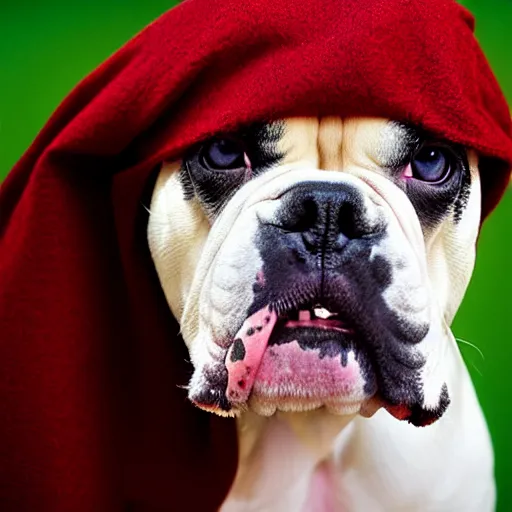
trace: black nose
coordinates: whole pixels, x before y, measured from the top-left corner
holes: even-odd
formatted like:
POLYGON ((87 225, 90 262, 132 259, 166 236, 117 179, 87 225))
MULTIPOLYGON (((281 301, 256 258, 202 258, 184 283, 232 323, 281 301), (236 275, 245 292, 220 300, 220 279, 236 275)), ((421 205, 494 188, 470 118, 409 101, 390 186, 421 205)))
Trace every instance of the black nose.
POLYGON ((314 253, 340 250, 352 240, 376 234, 382 230, 381 222, 377 220, 378 216, 369 211, 362 195, 354 186, 344 183, 305 182, 286 192, 282 197, 282 202, 277 221, 278 227, 286 232, 300 234, 305 248, 310 252, 314 253))

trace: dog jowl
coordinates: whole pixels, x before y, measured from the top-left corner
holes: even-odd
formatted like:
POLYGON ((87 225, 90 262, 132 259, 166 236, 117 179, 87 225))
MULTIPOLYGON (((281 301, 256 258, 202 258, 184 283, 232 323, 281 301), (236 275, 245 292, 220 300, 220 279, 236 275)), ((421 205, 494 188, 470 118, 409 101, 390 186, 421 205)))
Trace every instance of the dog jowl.
POLYGON ((395 417, 425 426, 441 416, 450 402, 444 366, 445 352, 454 341, 448 326, 464 293, 474 261, 474 245, 479 223, 479 197, 475 156, 458 145, 437 139, 413 126, 382 119, 297 118, 246 127, 235 133, 220 134, 191 149, 181 161, 163 165, 152 198, 149 232, 150 247, 167 300, 179 323, 194 366, 188 397, 201 408, 225 415, 234 415, 248 408, 268 417, 276 411, 304 411, 325 408, 334 414, 371 414, 382 405, 395 417))

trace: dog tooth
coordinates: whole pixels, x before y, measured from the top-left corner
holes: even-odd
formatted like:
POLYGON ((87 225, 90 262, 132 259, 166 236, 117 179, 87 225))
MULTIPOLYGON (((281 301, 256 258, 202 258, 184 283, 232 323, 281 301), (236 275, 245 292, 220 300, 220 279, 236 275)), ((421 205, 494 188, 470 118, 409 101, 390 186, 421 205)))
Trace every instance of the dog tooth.
POLYGON ((314 308, 314 314, 319 318, 324 319, 328 319, 329 317, 334 315, 334 313, 332 313, 326 309, 321 307, 317 308, 314 308))
POLYGON ((311 320, 311 314, 309 310, 302 310, 300 311, 299 312, 299 321, 307 321, 311 320))

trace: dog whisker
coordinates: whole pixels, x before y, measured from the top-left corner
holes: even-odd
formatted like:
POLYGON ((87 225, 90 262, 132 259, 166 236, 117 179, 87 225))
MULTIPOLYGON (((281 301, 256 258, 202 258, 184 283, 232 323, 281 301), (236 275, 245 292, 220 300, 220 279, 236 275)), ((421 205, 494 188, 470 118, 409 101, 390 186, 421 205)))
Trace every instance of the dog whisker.
POLYGON ((486 360, 482 351, 479 347, 472 343, 466 340, 459 338, 455 337, 456 341, 459 343, 461 343, 469 346, 476 350, 477 352, 481 357, 484 362, 486 360))
MULTIPOLYGON (((472 343, 464 339, 455 337, 455 339, 458 343, 466 345, 472 347, 480 356, 485 363, 485 358, 483 353, 481 349, 479 347, 472 343)), ((482 372, 473 361, 469 361, 471 365, 480 377, 484 377, 482 372)))
POLYGON ((483 374, 475 364, 474 362, 471 362, 472 367, 473 367, 480 377, 483 377, 483 374))
POLYGON ((153 211, 148 207, 145 204, 141 203, 141 205, 148 213, 153 219, 156 219, 158 224, 160 224, 157 220, 162 220, 161 224, 164 225, 168 225, 171 218, 166 215, 163 215, 153 211))

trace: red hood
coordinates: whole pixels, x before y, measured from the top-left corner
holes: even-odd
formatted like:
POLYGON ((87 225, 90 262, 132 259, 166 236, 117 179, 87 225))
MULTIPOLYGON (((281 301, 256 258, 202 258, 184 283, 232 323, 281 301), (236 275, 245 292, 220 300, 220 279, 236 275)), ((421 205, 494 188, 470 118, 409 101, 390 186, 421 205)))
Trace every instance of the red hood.
POLYGON ((512 160, 512 133, 509 108, 473 35, 471 14, 448 0, 327 0, 302 2, 294 0, 187 0, 148 27, 88 77, 65 100, 3 184, 0 193, 0 359, 2 367, 0 382, 0 483, 1 510, 112 511, 131 504, 134 510, 173 510, 181 502, 191 510, 215 510, 229 488, 236 468, 236 436, 233 421, 219 419, 192 408, 182 388, 191 374, 186 352, 153 271, 145 239, 146 212, 140 205, 150 189, 152 172, 162 160, 179 155, 184 148, 212 133, 252 121, 295 115, 375 115, 413 122, 441 136, 477 149, 481 156, 484 216, 493 209, 505 189, 512 160))

